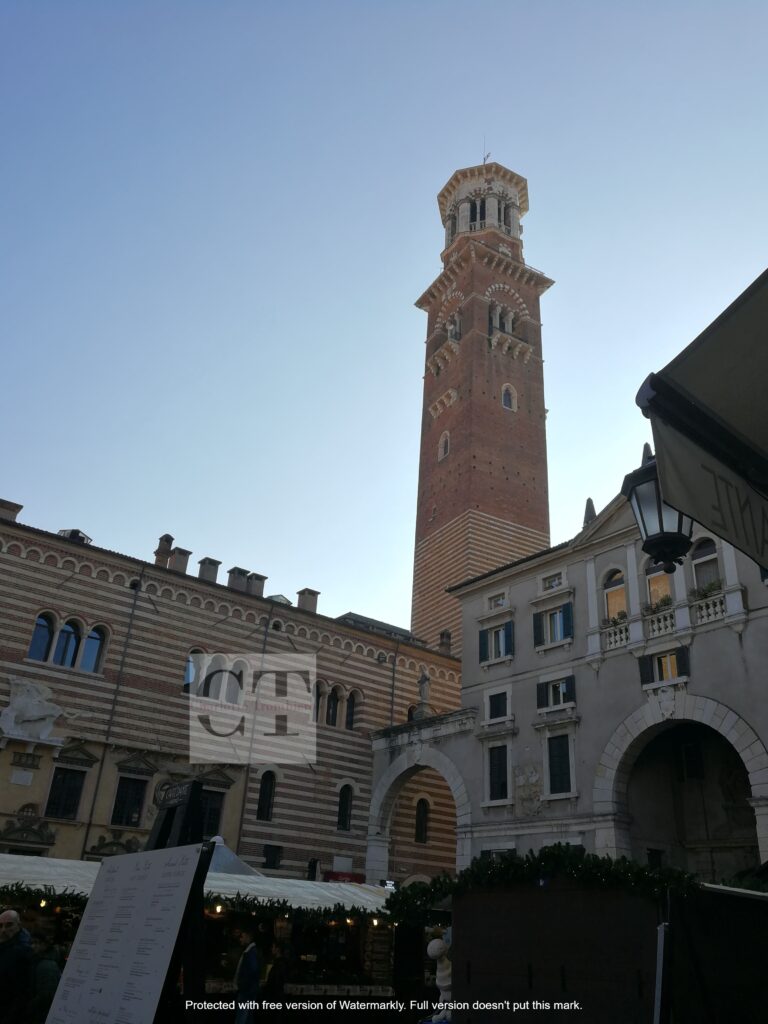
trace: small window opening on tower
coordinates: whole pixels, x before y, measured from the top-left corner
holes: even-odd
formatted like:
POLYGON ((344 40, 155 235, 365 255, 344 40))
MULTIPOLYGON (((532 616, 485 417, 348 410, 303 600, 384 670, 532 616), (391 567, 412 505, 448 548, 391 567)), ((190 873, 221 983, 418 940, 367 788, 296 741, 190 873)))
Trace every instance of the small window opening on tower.
POLYGON ((517 393, 514 387, 510 384, 505 384, 502 390, 502 404, 505 409, 515 412, 518 410, 518 402, 517 393))
POLYGON ((438 461, 442 461, 450 453, 450 436, 448 431, 444 431, 440 438, 438 448, 438 461))

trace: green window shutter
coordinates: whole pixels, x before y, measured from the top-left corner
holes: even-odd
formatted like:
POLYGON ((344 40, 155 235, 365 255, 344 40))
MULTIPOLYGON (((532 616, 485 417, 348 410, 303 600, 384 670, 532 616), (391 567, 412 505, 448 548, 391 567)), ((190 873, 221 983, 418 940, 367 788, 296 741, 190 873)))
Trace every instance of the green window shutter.
POLYGON ((574 633, 573 620, 573 606, 571 602, 569 602, 562 607, 563 617, 563 634, 565 638, 573 638, 574 633))
POLYGON ((479 661, 482 662, 487 661, 489 657, 488 650, 488 630, 481 630, 479 633, 479 661))
POLYGON ((510 656, 514 655, 514 624, 511 620, 504 624, 504 632, 505 654, 506 656, 510 656))
POLYGON ((537 611, 533 616, 533 637, 534 647, 542 646, 545 642, 544 629, 544 620, 543 613, 537 611))
POLYGON ((575 702, 576 698, 575 685, 575 676, 572 675, 565 678, 565 702, 575 702))
POLYGON ((689 653, 689 648, 681 646, 676 650, 677 674, 679 676, 687 676, 690 674, 689 653))
POLYGON ((654 682, 653 661, 653 657, 645 655, 639 658, 639 662, 640 680, 642 685, 646 685, 654 682))
POLYGON ((537 686, 537 709, 545 708, 548 707, 548 683, 539 683, 537 686))

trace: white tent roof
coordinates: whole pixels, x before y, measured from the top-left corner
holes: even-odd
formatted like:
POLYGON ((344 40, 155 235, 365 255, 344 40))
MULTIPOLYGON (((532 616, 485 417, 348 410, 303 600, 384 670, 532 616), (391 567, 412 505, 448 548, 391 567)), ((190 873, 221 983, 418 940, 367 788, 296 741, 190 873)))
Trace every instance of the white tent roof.
MULTIPOLYGON (((331 908, 340 903, 346 908, 357 907, 372 912, 381 911, 389 893, 383 887, 357 883, 317 882, 269 877, 261 875, 240 875, 208 871, 205 886, 206 891, 225 896, 243 895, 264 901, 285 900, 292 908, 331 908)), ((86 895, 90 894, 100 867, 100 863, 40 857, 0 854, 0 886, 21 883, 32 888, 52 887, 58 893, 65 889, 86 895)))

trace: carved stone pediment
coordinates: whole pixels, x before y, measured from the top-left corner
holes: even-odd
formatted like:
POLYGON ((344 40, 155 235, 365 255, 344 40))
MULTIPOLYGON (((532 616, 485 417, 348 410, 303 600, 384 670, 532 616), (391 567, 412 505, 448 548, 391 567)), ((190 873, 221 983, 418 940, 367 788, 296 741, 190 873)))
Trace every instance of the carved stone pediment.
POLYGON ((158 772, 157 764, 148 758, 143 752, 137 752, 115 764, 121 774, 135 775, 149 778, 158 772))
POLYGON ((89 769, 98 762, 98 757, 90 753, 81 742, 74 741, 66 744, 60 751, 56 759, 57 763, 89 769))

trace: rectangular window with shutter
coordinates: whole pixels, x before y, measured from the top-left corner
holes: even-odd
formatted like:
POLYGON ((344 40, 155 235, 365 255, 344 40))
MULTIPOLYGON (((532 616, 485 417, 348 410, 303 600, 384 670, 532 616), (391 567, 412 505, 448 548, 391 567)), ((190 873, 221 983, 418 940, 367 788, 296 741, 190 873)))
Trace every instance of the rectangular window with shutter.
POLYGON ((575 681, 575 676, 571 675, 560 679, 537 684, 537 709, 541 710, 574 704, 576 700, 575 681))
POLYGON ((687 677, 689 673, 689 652, 688 648, 681 646, 671 650, 665 651, 652 655, 644 655, 639 658, 639 668, 641 685, 646 686, 687 677))
POLYGON ((503 692, 491 694, 488 699, 488 719, 494 719, 505 718, 507 715, 507 692, 503 692))
POLYGON ((510 620, 503 624, 479 631, 479 659, 480 663, 508 658, 514 656, 514 623, 510 620))
POLYGON ((489 800, 506 800, 508 796, 507 767, 507 746, 495 746, 488 749, 489 779, 489 800))
POLYGON ((549 794, 571 793, 570 739, 569 735, 550 736, 548 740, 549 776, 549 794))
POLYGON ((569 602, 563 605, 540 612, 534 613, 533 620, 534 648, 565 641, 573 638, 573 604, 569 602))

